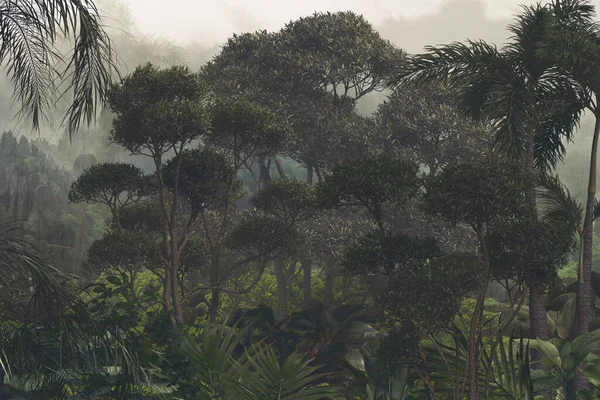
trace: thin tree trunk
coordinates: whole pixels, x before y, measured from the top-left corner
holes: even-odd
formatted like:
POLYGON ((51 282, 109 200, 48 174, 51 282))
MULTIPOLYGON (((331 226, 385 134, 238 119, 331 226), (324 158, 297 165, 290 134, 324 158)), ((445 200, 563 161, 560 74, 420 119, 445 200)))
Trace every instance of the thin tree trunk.
POLYGON ((276 157, 273 158, 273 159, 276 165, 279 176, 280 174, 280 179, 287 179, 287 176, 284 170, 280 160, 276 157))
POLYGON ((170 269, 165 267, 165 272, 163 284, 163 297, 162 295, 163 303, 163 309, 169 316, 171 312, 171 280, 170 269))
POLYGON ((270 170, 270 160, 267 165, 266 163, 265 165, 265 160, 260 160, 259 163, 259 180, 260 188, 264 188, 271 181, 270 170))
POLYGON ((312 285, 311 281, 312 271, 312 260, 307 258, 307 259, 303 260, 302 264, 303 272, 303 305, 304 309, 309 309, 312 297, 312 285))
POLYGON ((588 192, 583 229, 583 255, 580 270, 576 302, 575 327, 574 337, 582 335, 588 332, 588 327, 592 298, 591 282, 592 272, 593 219, 593 214, 595 203, 597 168, 597 150, 600 131, 600 116, 596 116, 596 120, 592 144, 589 175, 588 192))
POLYGON ((469 400, 479 400, 479 362, 480 352, 478 340, 480 335, 481 323, 489 278, 489 274, 491 271, 491 266, 488 248, 482 228, 476 230, 485 267, 489 271, 483 286, 480 290, 472 317, 467 340, 467 362, 469 385, 469 400))
POLYGON ((218 270, 219 258, 219 250, 215 247, 213 254, 211 262, 211 275, 210 279, 211 285, 211 298, 209 314, 210 321, 213 322, 215 321, 218 313, 218 309, 220 305, 219 278, 218 270))
POLYGON ((324 303, 325 309, 327 313, 331 313, 333 309, 334 291, 334 287, 335 275, 333 271, 335 260, 329 257, 325 260, 325 271, 324 294, 324 303))
MULTIPOLYGON (((302 261, 303 277, 303 305, 304 309, 309 309, 312 296, 311 278, 312 272, 312 260, 309 258, 307 258, 302 261)), ((307 182, 310 186, 313 184, 314 170, 313 165, 307 165, 307 182)))
POLYGON ((285 320, 288 314, 287 304, 288 306, 287 291, 287 281, 285 273, 285 264, 283 260, 279 258, 274 260, 274 269, 277 282, 277 302, 278 306, 277 311, 277 321, 279 322, 285 320))
POLYGON ((173 265, 175 266, 171 266, 171 293, 173 304, 173 309, 175 318, 177 322, 182 323, 183 321, 182 311, 181 304, 179 297, 178 285, 177 274, 177 265, 173 265))

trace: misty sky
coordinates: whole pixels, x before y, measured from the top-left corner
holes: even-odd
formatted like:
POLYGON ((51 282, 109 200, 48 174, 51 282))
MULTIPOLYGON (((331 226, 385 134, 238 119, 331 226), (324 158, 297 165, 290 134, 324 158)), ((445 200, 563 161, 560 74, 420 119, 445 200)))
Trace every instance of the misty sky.
MULTIPOLYGON (((200 43, 210 45, 223 43, 233 32, 253 31, 259 29, 276 30, 289 20, 318 11, 343 11, 350 10, 362 14, 370 21, 376 25, 387 19, 400 19, 425 17, 429 14, 436 13, 449 0, 271 0, 171 0, 166 7, 164 0, 128 0, 137 23, 144 33, 155 34, 173 39, 183 44, 194 41, 200 43)), ((484 0, 486 17, 491 19, 508 18, 519 10, 519 5, 525 3, 533 3, 537 0, 484 0)), ((600 0, 593 0, 596 7, 600 8, 600 0)))

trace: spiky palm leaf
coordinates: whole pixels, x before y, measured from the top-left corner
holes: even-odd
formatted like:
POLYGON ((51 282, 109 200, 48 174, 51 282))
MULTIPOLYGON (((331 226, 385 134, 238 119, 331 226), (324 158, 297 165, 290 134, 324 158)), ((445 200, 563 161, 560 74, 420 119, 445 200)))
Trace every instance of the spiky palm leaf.
POLYGON ((93 0, 0 0, 0 59, 6 67, 6 71, 15 87, 13 99, 20 103, 19 117, 29 118, 36 129, 42 121, 47 118, 58 96, 73 96, 65 119, 71 133, 75 130, 81 121, 91 122, 96 115, 97 107, 104 100, 114 67, 114 58, 111 42, 101 25, 99 16, 93 0), (63 39, 69 41, 71 46, 71 54, 60 54, 57 50, 57 43, 63 39))
POLYGON ((67 281, 72 278, 60 272, 48 264, 35 249, 26 242, 15 238, 18 232, 11 228, 0 231, 0 285, 2 289, 0 296, 0 376, 10 385, 27 388, 33 391, 46 391, 52 388, 60 392, 65 385, 83 373, 106 377, 106 367, 116 368, 113 383, 123 390, 123 397, 126 397, 128 387, 141 384, 142 378, 136 353, 129 350, 134 347, 128 335, 116 326, 109 330, 101 329, 93 319, 88 306, 82 299, 82 293, 76 286, 70 286, 67 281))
POLYGON ((574 129, 577 125, 581 114, 580 94, 567 79, 549 63, 539 59, 537 50, 552 21, 552 15, 547 8, 538 5, 524 8, 514 24, 509 27, 512 35, 510 42, 502 49, 482 41, 468 41, 464 43, 454 43, 438 47, 428 47, 426 53, 412 57, 408 66, 402 68, 395 83, 411 81, 419 84, 445 83, 459 88, 459 107, 472 118, 488 120, 496 134, 496 142, 499 148, 513 157, 524 156, 530 137, 534 133, 535 163, 540 167, 554 166, 564 155, 563 140, 569 140, 574 129))
POLYGON ((219 326, 205 326, 201 341, 199 344, 191 337, 187 336, 183 338, 181 343, 182 349, 187 358, 191 362, 195 375, 195 379, 200 383, 198 397, 206 396, 211 399, 224 394, 225 378, 231 372, 232 368, 233 354, 237 346, 245 337, 245 331, 238 331, 234 328, 224 325, 219 326))
POLYGON ((553 223, 564 224, 565 228, 575 232, 580 225, 583 217, 583 209, 581 205, 570 193, 557 176, 552 175, 541 172, 537 174, 536 179, 538 188, 537 195, 540 202, 540 213, 541 218, 553 223))
POLYGON ((322 380, 330 375, 325 373, 316 373, 320 368, 309 365, 313 361, 295 353, 290 355, 280 364, 278 357, 272 347, 263 345, 256 345, 238 361, 234 361, 234 368, 235 374, 230 380, 230 390, 225 399, 256 400, 316 400, 336 397, 340 392, 339 388, 322 384, 322 380))

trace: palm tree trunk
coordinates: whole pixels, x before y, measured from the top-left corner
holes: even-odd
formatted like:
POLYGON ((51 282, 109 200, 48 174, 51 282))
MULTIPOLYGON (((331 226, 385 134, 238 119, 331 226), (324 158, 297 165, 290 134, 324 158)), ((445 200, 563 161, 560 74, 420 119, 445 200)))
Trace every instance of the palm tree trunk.
MULTIPOLYGON (((529 294, 530 325, 533 338, 538 338, 544 340, 549 339, 549 328, 547 320, 547 312, 545 306, 545 291, 535 280, 529 280, 528 284, 530 293, 529 294)), ((532 179, 535 173, 534 158, 534 135, 532 134, 529 139, 526 157, 526 172, 532 179)), ((526 196, 527 201, 531 209, 531 219, 537 219, 536 200, 536 196, 535 187, 531 184, 531 188, 527 191, 526 196)))
POLYGON ((582 335, 588 332, 589 315, 591 307, 592 295, 591 285, 592 269, 593 222, 593 214, 595 203, 597 168, 597 150, 600 131, 600 115, 596 119, 592 144, 590 164, 587 201, 583 226, 583 252, 582 263, 580 267, 577 296, 576 301, 575 328, 574 337, 582 335))
MULTIPOLYGON (((545 306, 545 290, 539 283, 530 278, 527 283, 529 288, 529 313, 531 332, 531 337, 543 340, 548 340, 550 335, 546 309, 545 306)), ((526 173, 530 176, 532 180, 535 175, 535 167, 534 163, 535 149, 535 134, 533 133, 529 138, 526 156, 526 173)), ((537 210, 535 186, 532 184, 530 188, 526 193, 526 199, 531 209, 531 219, 537 220, 537 210)), ((532 348, 531 355, 533 361, 541 361, 543 355, 536 350, 532 348)), ((550 400, 552 397, 552 390, 544 390, 541 394, 545 400, 550 400)), ((543 370, 547 375, 551 372, 549 366, 538 365, 538 368, 543 370)))

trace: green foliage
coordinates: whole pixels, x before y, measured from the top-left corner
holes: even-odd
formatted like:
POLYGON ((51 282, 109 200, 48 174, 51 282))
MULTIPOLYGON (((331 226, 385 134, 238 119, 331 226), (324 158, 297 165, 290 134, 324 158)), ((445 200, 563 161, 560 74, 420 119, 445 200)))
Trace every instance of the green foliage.
POLYGON ((424 197, 424 206, 427 211, 439 215, 454 224, 461 223, 467 224, 476 230, 480 230, 497 221, 526 215, 527 206, 524 195, 532 183, 527 178, 518 164, 490 159, 483 159, 482 161, 450 166, 437 176, 430 176, 426 181, 426 193, 424 197))
POLYGON ((494 226, 486 238, 490 251, 491 265, 494 276, 499 279, 513 279, 519 282, 535 280, 540 283, 550 284, 556 278, 557 270, 566 264, 570 255, 576 246, 575 232, 569 230, 565 224, 560 224, 544 221, 536 221, 524 220, 494 226))
POLYGON ((250 213, 244 219, 228 236, 225 243, 229 247, 247 253, 249 257, 266 261, 278 257, 292 255, 303 241, 303 238, 298 231, 289 227, 282 222, 271 217, 266 217, 250 213))
POLYGON ((330 208, 360 206, 364 207, 370 211, 378 224, 382 225, 382 206, 387 203, 393 203, 402 206, 416 195, 419 189, 421 181, 417 174, 418 166, 414 162, 401 158, 390 158, 382 156, 370 156, 355 160, 347 160, 334 167, 329 175, 317 185, 319 195, 323 205, 330 208))
POLYGON ((297 354, 290 355, 280 364, 276 353, 270 346, 257 345, 240 360, 234 362, 235 373, 230 397, 225 398, 250 400, 267 399, 298 400, 317 400, 323 398, 330 398, 338 393, 341 389, 320 383, 329 374, 315 374, 319 367, 310 366, 311 360, 297 354))
POLYGON ((287 24, 281 31, 281 38, 286 50, 293 55, 282 58, 287 70, 297 71, 303 85, 320 88, 332 91, 336 98, 349 95, 357 99, 372 91, 385 88, 395 68, 403 61, 404 53, 382 38, 363 17, 350 11, 333 13, 316 13, 311 16, 300 18, 287 24))
POLYGON ((490 146, 491 136, 483 126, 467 120, 460 114, 456 107, 456 94, 453 89, 440 85, 421 87, 407 84, 397 87, 387 99, 378 107, 374 117, 377 124, 384 151, 389 151, 393 148, 409 148, 420 163, 426 165, 431 173, 435 173, 447 165, 474 160, 486 153, 490 146))
POLYGON ((343 269, 345 273, 353 275, 382 274, 392 277, 402 277, 407 271, 415 269, 435 258, 439 258, 443 254, 436 241, 432 238, 423 238, 413 237, 403 234, 382 234, 376 231, 363 236, 355 245, 349 248, 342 262, 343 269))
POLYGON ((275 155, 285 144, 287 139, 288 127, 279 117, 268 108, 257 103, 241 97, 233 97, 235 98, 217 99, 211 110, 212 120, 212 130, 208 140, 210 144, 227 151, 228 156, 232 157, 235 166, 239 167, 248 159, 253 157, 275 155))
POLYGON ((240 182, 235 178, 234 169, 223 156, 209 150, 192 149, 194 150, 185 150, 179 155, 168 161, 164 168, 164 181, 167 188, 174 192, 177 188, 178 194, 186 200, 194 212, 198 212, 220 206, 237 199, 237 193, 240 189, 240 182))
POLYGON ((6 71, 15 89, 13 98, 20 102, 20 116, 31 120, 33 127, 38 128, 42 122, 50 117, 49 112, 55 108, 57 91, 60 98, 68 93, 73 97, 65 116, 70 133, 74 132, 83 119, 90 124, 96 116, 100 103, 106 100, 106 92, 110 84, 116 61, 111 41, 105 31, 95 4, 92 0, 75 1, 69 0, 38 0, 14 6, 5 2, 6 10, 1 25, 3 47, 0 50, 0 59, 7 67, 6 71), (61 53, 59 43, 65 39, 69 44, 68 50, 61 53))
POLYGON ((113 213, 117 212, 121 208, 138 201, 142 198, 155 192, 156 189, 152 178, 144 175, 141 169, 131 164, 121 163, 104 163, 94 165, 85 170, 72 184, 68 196, 70 201, 76 203, 84 202, 89 203, 100 203, 108 205, 113 213))
POLYGON ((149 63, 137 68, 133 73, 114 86, 109 93, 109 101, 111 109, 116 114, 110 139, 136 154, 148 154, 154 156, 160 155, 177 145, 183 145, 207 132, 210 125, 210 121, 206 99, 206 86, 198 76, 183 67, 173 67, 165 69, 159 69, 149 63))
POLYGON ((284 179, 280 179, 269 183, 265 188, 260 190, 251 200, 253 206, 265 214, 271 215, 286 225, 291 226, 298 222, 302 222, 311 218, 318 212, 318 205, 316 192, 314 188, 305 182, 294 179, 290 180, 284 179))
POLYGON ((120 211, 119 218, 122 229, 150 234, 159 232, 164 227, 158 202, 155 198, 134 203, 120 211))
POLYGON ((155 269, 160 263, 160 250, 159 243, 150 236, 144 232, 126 231, 115 231, 105 233, 104 237, 94 242, 91 246, 88 252, 88 256, 87 265, 95 271, 100 271, 113 269, 136 270, 143 268, 155 269))

